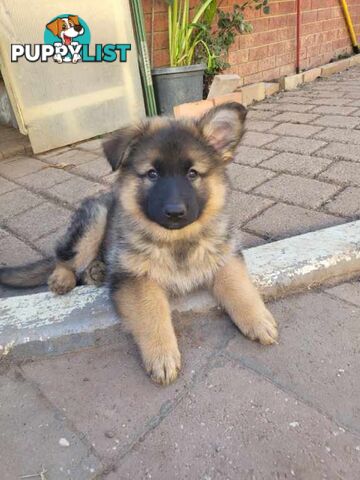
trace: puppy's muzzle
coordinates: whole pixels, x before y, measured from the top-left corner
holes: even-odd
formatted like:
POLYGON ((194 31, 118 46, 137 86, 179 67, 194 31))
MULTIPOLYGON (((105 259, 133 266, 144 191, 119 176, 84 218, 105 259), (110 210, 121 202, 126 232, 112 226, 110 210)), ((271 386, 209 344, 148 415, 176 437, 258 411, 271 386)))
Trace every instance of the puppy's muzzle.
POLYGON ((167 218, 171 220, 179 220, 186 216, 187 211, 186 207, 184 203, 171 203, 164 206, 164 213, 167 218))

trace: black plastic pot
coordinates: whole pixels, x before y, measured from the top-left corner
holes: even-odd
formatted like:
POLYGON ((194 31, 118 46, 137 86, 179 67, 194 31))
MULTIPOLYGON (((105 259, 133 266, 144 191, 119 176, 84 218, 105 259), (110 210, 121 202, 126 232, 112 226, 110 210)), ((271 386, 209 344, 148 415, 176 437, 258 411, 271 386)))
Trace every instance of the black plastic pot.
POLYGON ((203 92, 203 77, 206 66, 202 64, 177 67, 168 67, 156 68, 152 70, 152 75, 157 105, 159 114, 164 114, 171 115, 173 112, 173 107, 179 104, 202 100, 203 92))

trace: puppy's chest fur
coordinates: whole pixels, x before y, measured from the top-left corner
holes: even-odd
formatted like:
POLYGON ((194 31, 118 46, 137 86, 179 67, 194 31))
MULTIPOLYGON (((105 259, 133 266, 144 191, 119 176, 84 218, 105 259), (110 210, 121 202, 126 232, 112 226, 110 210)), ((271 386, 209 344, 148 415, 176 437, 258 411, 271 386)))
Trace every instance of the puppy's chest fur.
POLYGON ((223 234, 214 233, 192 241, 180 240, 172 243, 160 244, 135 234, 131 235, 127 242, 121 246, 117 252, 117 262, 120 268, 137 276, 148 276, 169 292, 175 294, 182 294, 211 283, 216 272, 233 252, 233 243, 223 234))

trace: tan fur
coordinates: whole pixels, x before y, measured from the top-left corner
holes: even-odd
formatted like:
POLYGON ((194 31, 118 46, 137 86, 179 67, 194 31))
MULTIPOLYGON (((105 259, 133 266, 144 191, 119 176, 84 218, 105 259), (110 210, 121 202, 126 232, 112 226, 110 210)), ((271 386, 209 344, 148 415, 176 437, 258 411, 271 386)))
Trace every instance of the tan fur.
POLYGON ((72 269, 62 263, 58 263, 55 268, 53 272, 50 276, 48 280, 48 285, 51 291, 57 294, 61 295, 66 293, 73 289, 76 285, 76 278, 74 273, 72 269))
POLYGON ((87 285, 93 285, 98 286, 102 285, 105 281, 106 273, 106 267, 104 263, 98 260, 94 260, 85 270, 83 277, 83 282, 87 285))
POLYGON ((115 294, 114 299, 116 307, 124 322, 125 327, 131 332, 140 350, 146 370, 156 383, 167 384, 175 380, 181 367, 181 357, 171 319, 171 312, 165 291, 155 282, 147 278, 127 280, 122 287, 115 294))
POLYGON ((251 280, 244 261, 234 257, 216 273, 214 282, 213 291, 214 295, 227 312, 234 322, 244 335, 263 344, 270 344, 275 343, 278 335, 275 320, 265 306, 261 297, 251 280))
MULTIPOLYGON (((141 353, 145 367, 156 383, 168 384, 176 379, 182 363, 172 322, 168 296, 186 293, 201 287, 209 288, 243 334, 264 344, 273 344, 277 338, 276 322, 265 306, 250 278, 244 262, 235 252, 230 216, 227 207, 225 163, 230 160, 244 130, 245 110, 233 104, 212 109, 196 123, 186 123, 178 131, 173 119, 157 118, 136 127, 127 128, 104 146, 105 153, 113 169, 120 169, 119 179, 111 193, 92 203, 85 203, 73 221, 63 252, 59 250, 58 257, 62 262, 58 264, 49 281, 50 288, 57 293, 63 293, 75 286, 75 273, 87 283, 98 283, 103 279, 104 269, 99 259, 106 261, 106 273, 112 299, 127 329, 132 333, 141 353), (148 173, 153 168, 159 169, 160 174, 178 176, 182 167, 199 202, 193 211, 199 216, 175 230, 149 213, 148 202, 155 201, 153 195, 156 184, 148 173), (189 176, 188 161, 198 174, 193 178, 189 176), (158 131, 170 126, 166 140, 158 131), (179 163, 167 170, 169 159, 179 163)), ((155 203, 160 213, 164 214, 164 205, 155 203)))
POLYGON ((60 295, 68 292, 76 286, 76 276, 84 271, 83 279, 86 284, 100 285, 104 280, 105 276, 104 265, 102 262, 95 262, 97 256, 99 252, 100 245, 103 239, 105 232, 107 220, 107 209, 103 206, 98 204, 96 213, 89 227, 80 239, 76 246, 76 254, 71 260, 64 262, 58 262, 53 272, 48 280, 48 285, 51 291, 60 295))
POLYGON ((151 221, 146 217, 137 200, 137 194, 139 187, 139 179, 132 176, 127 177, 126 181, 122 182, 121 188, 119 191, 119 199, 124 210, 132 217, 134 225, 153 237, 154 240, 161 242, 172 242, 182 240, 188 240, 199 236, 209 222, 215 219, 215 216, 221 211, 224 206, 226 195, 226 187, 223 181, 219 181, 219 178, 215 175, 211 175, 206 181, 209 194, 209 199, 201 215, 197 221, 181 229, 175 230, 168 230, 151 221))
POLYGON ((130 224, 122 230, 129 247, 122 251, 117 261, 125 271, 131 272, 136 276, 147 276, 172 293, 183 294, 201 286, 210 285, 215 272, 221 267, 233 252, 234 248, 233 243, 227 237, 228 224, 226 218, 222 219, 217 217, 225 202, 225 185, 215 175, 206 179, 209 195, 209 199, 200 218, 195 222, 179 230, 168 230, 146 218, 136 199, 139 180, 133 177, 126 179, 120 189, 120 201, 124 210, 129 214, 130 224), (187 247, 185 242, 190 242, 191 250, 183 259, 180 250, 187 247))
POLYGON ((107 209, 99 204, 96 218, 82 237, 76 247, 77 253, 71 263, 72 267, 76 272, 80 272, 90 265, 91 262, 97 257, 100 245, 104 236, 107 220, 107 209))

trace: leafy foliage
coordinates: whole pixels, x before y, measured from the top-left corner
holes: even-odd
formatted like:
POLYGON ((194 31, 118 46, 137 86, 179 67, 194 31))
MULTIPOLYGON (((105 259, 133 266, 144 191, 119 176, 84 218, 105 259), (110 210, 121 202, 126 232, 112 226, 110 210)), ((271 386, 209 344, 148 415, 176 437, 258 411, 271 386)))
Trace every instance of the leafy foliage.
POLYGON ((170 66, 177 66, 190 65, 196 63, 205 63, 207 67, 206 72, 210 77, 229 67, 227 59, 230 46, 234 43, 238 34, 252 33, 253 25, 245 19, 244 11, 249 8, 261 9, 265 15, 270 12, 269 0, 248 0, 234 6, 231 13, 223 11, 219 7, 221 0, 199 0, 191 18, 190 0, 165 0, 168 6, 169 40, 170 66), (214 29, 213 25, 216 18, 216 25, 214 29))
POLYGON ((169 45, 170 61, 170 66, 177 66, 190 65, 194 63, 195 53, 196 49, 202 41, 202 30, 197 27, 202 21, 209 25, 216 12, 217 4, 217 0, 199 0, 198 8, 196 8, 192 18, 190 20, 190 0, 165 0, 169 4, 168 11, 169 45))
POLYGON ((240 5, 235 4, 231 13, 223 11, 217 7, 217 22, 215 30, 212 26, 212 22, 203 21, 198 23, 197 27, 201 33, 200 41, 197 46, 195 53, 195 62, 205 62, 207 66, 206 74, 212 76, 223 71, 230 66, 227 60, 229 49, 235 42, 237 34, 244 34, 253 32, 253 27, 251 23, 245 19, 244 10, 248 8, 262 9, 265 14, 269 13, 268 0, 248 0, 240 5))

